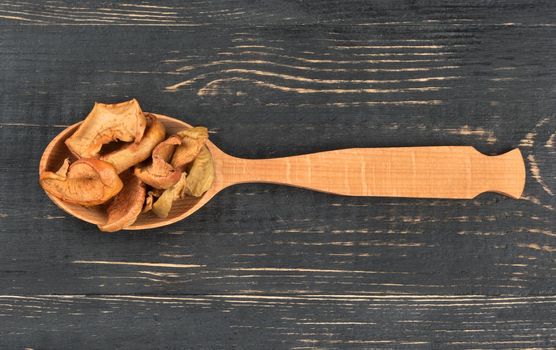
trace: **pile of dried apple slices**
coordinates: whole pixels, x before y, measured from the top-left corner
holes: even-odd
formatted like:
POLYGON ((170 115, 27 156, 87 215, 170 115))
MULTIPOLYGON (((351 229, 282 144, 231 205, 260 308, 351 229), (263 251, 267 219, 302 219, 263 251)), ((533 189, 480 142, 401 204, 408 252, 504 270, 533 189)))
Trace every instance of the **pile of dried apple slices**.
POLYGON ((142 111, 137 100, 133 99, 122 103, 108 104, 97 103, 73 135, 64 142, 76 160, 71 163, 68 157, 56 172, 48 171, 43 172, 40 177, 40 184, 45 191, 64 202, 88 207, 101 205, 105 207, 107 212, 107 223, 97 225, 102 231, 113 232, 131 226, 141 214, 151 211, 160 218, 166 218, 175 200, 189 196, 199 197, 210 188, 214 179, 214 167, 211 155, 205 145, 208 138, 208 130, 204 127, 195 127, 182 130, 166 138, 165 126, 153 115, 142 111))

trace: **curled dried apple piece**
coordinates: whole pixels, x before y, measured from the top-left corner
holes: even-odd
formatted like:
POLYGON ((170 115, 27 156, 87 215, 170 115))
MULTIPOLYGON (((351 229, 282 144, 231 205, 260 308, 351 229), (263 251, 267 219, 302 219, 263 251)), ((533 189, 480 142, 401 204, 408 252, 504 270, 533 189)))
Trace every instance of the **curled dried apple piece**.
POLYGON ((182 168, 195 159, 208 139, 208 129, 205 127, 193 127, 195 128, 186 129, 177 133, 178 136, 181 137, 181 144, 174 153, 171 164, 176 168, 182 168))
POLYGON ((152 205, 152 212, 160 218, 166 218, 170 211, 175 200, 181 198, 187 182, 186 175, 185 173, 182 173, 179 181, 168 189, 164 191, 157 201, 152 205))
POLYGON ((63 163, 61 167, 57 170, 55 174, 58 176, 59 176, 64 179, 68 171, 70 164, 69 158, 65 158, 63 163))
POLYGON ((181 140, 178 136, 174 135, 168 138, 164 141, 159 144, 153 152, 153 158, 161 160, 165 162, 169 162, 172 157, 177 146, 181 145, 181 140))
POLYGON ((115 104, 111 104, 95 103, 94 107, 75 133, 69 138, 65 142, 71 152, 80 158, 95 158, 101 149, 102 145, 117 140, 139 143, 141 141, 146 125, 146 120, 137 100, 133 99, 132 100, 115 104))
POLYGON ((98 226, 101 231, 110 232, 114 232, 130 226, 134 223, 141 212, 146 195, 146 186, 142 181, 132 174, 128 174, 124 180, 125 183, 123 188, 114 198, 107 207, 108 219, 106 223, 98 226))
POLYGON ((122 148, 102 156, 101 159, 110 163, 114 166, 117 172, 120 173, 145 160, 150 156, 152 151, 160 142, 164 140, 165 134, 165 126, 152 114, 146 114, 147 124, 147 128, 140 142, 127 144, 122 148))
POLYGON ((203 147, 192 163, 189 174, 182 173, 179 181, 171 187, 163 192, 159 199, 153 204, 147 203, 148 208, 147 211, 152 209, 154 214, 161 218, 166 218, 170 211, 175 200, 189 196, 199 197, 205 193, 212 185, 214 178, 214 167, 211 154, 206 147, 203 147))
POLYGON ((135 168, 135 175, 148 185, 158 189, 167 189, 179 181, 182 173, 180 169, 175 169, 172 165, 168 163, 172 156, 176 147, 181 144, 181 139, 176 135, 170 137, 156 146, 152 153, 152 163, 146 166, 135 168))
POLYGON ((67 158, 63 165, 56 173, 47 171, 41 174, 40 179, 40 183, 44 190, 55 197, 67 203, 83 205, 84 206, 92 206, 104 203, 117 194, 122 189, 123 184, 112 165, 101 160, 84 158, 76 161, 70 165, 67 158))
POLYGON ((154 189, 149 191, 148 190, 147 194, 143 208, 142 213, 145 213, 151 211, 155 198, 159 198, 165 190, 155 189, 154 189))
POLYGON ((151 192, 153 191, 148 191, 144 203, 143 207, 142 212, 143 213, 149 212, 152 208, 154 200, 154 194, 151 192))
POLYGON ((212 185, 214 178, 214 166, 211 154, 207 148, 204 146, 194 160, 187 176, 187 183, 185 189, 185 194, 190 195, 195 197, 199 197, 207 191, 212 185))

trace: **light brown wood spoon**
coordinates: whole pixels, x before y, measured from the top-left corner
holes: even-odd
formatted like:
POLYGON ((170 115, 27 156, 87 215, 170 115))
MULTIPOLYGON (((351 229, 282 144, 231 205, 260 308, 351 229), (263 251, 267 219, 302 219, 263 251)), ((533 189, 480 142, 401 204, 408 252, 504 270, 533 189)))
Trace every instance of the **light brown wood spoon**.
MULTIPOLYGON (((525 166, 520 150, 515 149, 499 156, 486 156, 470 146, 438 146, 416 147, 364 148, 345 149, 272 159, 245 159, 229 156, 209 141, 207 145, 214 160, 216 174, 212 187, 200 198, 190 198, 176 201, 167 219, 160 219, 151 213, 141 214, 135 224, 127 229, 135 230, 153 228, 172 224, 189 216, 199 209, 220 191, 229 186, 242 183, 269 183, 293 186, 339 195, 463 199, 470 199, 484 192, 495 192, 515 198, 520 198, 525 182, 525 166)), ((67 128, 51 141, 42 155, 39 167, 40 174, 46 170, 57 170, 70 154, 64 142, 78 127, 78 123, 67 128)), ((53 202, 68 213, 87 222, 98 224, 106 222, 106 212, 100 208, 89 208, 65 203, 49 194, 53 202)), ((167 136, 191 126, 180 120, 157 114, 167 129, 167 136)))

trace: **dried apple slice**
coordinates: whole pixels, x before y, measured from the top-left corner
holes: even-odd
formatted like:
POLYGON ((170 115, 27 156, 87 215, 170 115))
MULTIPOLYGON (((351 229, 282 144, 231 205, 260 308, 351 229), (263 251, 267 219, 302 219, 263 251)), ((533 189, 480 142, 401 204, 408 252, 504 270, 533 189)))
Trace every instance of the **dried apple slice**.
POLYGON ((180 136, 182 141, 174 153, 171 164, 176 168, 182 168, 195 159, 208 139, 208 129, 205 127, 193 127, 195 128, 186 129, 177 133, 178 136, 180 136))
POLYGON ((157 189, 153 189, 149 191, 148 191, 142 211, 142 213, 146 213, 152 210, 153 205, 155 200, 155 198, 159 198, 165 190, 157 189))
POLYGON ((199 197, 207 191, 211 187, 214 180, 214 166, 211 154, 206 147, 203 147, 193 162, 187 176, 187 183, 185 189, 185 194, 190 195, 195 197, 199 197))
POLYGON ((67 158, 63 165, 56 173, 47 171, 40 175, 40 183, 44 190, 55 197, 67 203, 77 204, 85 206, 92 206, 104 203, 117 194, 122 189, 123 184, 116 171, 112 165, 101 160, 84 158, 76 161, 70 165, 67 158))
POLYGON ((141 212, 146 195, 146 186, 142 181, 132 174, 128 174, 124 179, 125 184, 123 188, 110 203, 107 208, 108 218, 106 223, 98 226, 101 231, 110 232, 114 232, 130 226, 134 223, 141 212))
POLYGON ((177 146, 181 145, 181 141, 180 137, 175 135, 171 136, 163 142, 160 143, 153 152, 153 157, 164 161, 169 162, 172 157, 177 146))
POLYGON ((152 210, 154 214, 161 218, 166 218, 170 211, 175 200, 189 196, 199 197, 207 191, 212 185, 214 178, 214 167, 211 154, 206 147, 203 147, 192 163, 189 174, 183 172, 179 181, 171 187, 163 192, 159 199, 153 204, 147 203, 148 210, 152 210))
POLYGON ((168 162, 171 158, 177 145, 181 145, 181 139, 176 135, 170 137, 156 146, 152 153, 152 163, 146 166, 135 168, 135 175, 148 185, 158 189, 167 189, 179 181, 182 173, 180 169, 176 169, 170 164, 168 162))
POLYGON ((160 142, 164 140, 165 134, 165 127, 154 115, 148 114, 146 116, 148 126, 140 142, 138 143, 131 143, 117 150, 102 156, 101 159, 110 163, 114 166, 117 172, 121 173, 133 166, 149 158, 153 150, 160 142))
POLYGON ((152 205, 152 212, 160 218, 166 218, 170 211, 175 200, 182 197, 182 194, 187 182, 186 175, 185 173, 182 173, 179 181, 168 189, 164 191, 157 201, 152 205))
POLYGON ((145 199, 142 211, 142 213, 146 213, 150 211, 152 208, 154 200, 154 194, 152 191, 148 191, 145 199))
POLYGON ((102 145, 117 140, 139 143, 141 141, 146 125, 146 120, 137 100, 133 99, 132 100, 115 104, 111 104, 95 103, 94 107, 75 133, 69 138, 65 142, 71 152, 80 158, 95 158, 101 149, 102 145))

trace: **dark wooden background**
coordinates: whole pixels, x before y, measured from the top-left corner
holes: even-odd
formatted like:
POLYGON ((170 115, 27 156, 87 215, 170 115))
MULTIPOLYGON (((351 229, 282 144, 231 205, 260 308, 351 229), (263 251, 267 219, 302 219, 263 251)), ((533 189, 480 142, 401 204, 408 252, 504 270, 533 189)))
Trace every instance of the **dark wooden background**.
POLYGON ((556 1, 449 1, 427 0, 387 1, 280 1, 216 0, 148 2, 42 1, 0 0, 0 348, 5 349, 182 349, 324 349, 342 348, 395 349, 556 349, 556 1), (38 160, 44 148, 64 127, 85 117, 95 101, 114 102, 136 97, 145 109, 210 127, 212 140, 232 155, 255 158, 281 156, 349 147, 471 145, 491 155, 519 146, 527 160, 527 185, 521 201, 494 194, 485 194, 468 201, 342 197, 271 185, 242 185, 227 189, 192 217, 171 227, 141 232, 102 234, 95 227, 71 217, 53 205, 38 185, 38 160))

